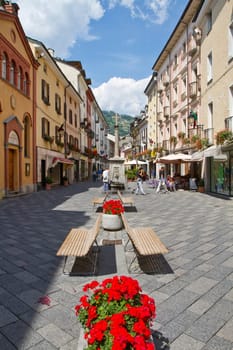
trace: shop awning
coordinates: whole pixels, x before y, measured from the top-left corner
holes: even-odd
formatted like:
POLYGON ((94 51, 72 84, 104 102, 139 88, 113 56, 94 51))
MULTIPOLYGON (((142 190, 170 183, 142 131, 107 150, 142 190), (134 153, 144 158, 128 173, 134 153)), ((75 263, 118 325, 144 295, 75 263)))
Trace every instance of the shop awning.
POLYGON ((59 163, 61 163, 65 165, 66 166, 73 166, 74 162, 71 160, 66 158, 58 157, 54 157, 52 163, 52 167, 54 167, 59 163))

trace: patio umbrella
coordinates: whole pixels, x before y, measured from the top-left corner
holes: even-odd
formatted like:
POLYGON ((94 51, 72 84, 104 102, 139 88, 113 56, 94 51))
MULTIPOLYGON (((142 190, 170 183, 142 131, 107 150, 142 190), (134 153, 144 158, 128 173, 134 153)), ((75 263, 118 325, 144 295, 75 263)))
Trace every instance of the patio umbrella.
POLYGON ((148 163, 143 161, 138 160, 134 160, 136 159, 130 161, 124 162, 124 165, 145 165, 148 163))
POLYGON ((159 163, 169 164, 174 163, 172 164, 178 163, 187 162, 191 161, 191 155, 189 155, 181 153, 176 153, 178 154, 170 154, 168 155, 157 159, 156 162, 159 163))

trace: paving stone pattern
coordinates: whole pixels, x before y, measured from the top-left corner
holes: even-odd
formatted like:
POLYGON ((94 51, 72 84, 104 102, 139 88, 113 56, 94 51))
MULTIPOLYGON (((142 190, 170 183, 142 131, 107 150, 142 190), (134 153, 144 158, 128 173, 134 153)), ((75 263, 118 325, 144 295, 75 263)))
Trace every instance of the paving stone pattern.
MULTIPOLYGON (((0 349, 77 350, 81 328, 75 316, 74 308, 82 294, 82 285, 94 279, 100 280, 115 274, 128 274, 127 266, 134 253, 124 252, 122 244, 101 246, 98 261, 97 276, 69 276, 62 273, 64 259, 55 255, 70 228, 80 226, 92 227, 99 208, 92 206, 91 199, 102 195, 102 184, 98 182, 86 182, 35 193, 0 201, 0 349), (49 296, 50 305, 38 303, 39 298, 49 296)), ((143 271, 145 265, 138 260, 134 263, 132 277, 137 278, 144 291, 156 299, 157 315, 153 328, 171 344, 165 349, 180 350, 233 350, 233 201, 195 192, 184 191, 156 194, 154 189, 145 184, 146 196, 131 194, 134 184, 131 184, 125 194, 135 197, 135 208, 130 208, 125 212, 130 225, 135 226, 152 226, 170 252, 164 256, 149 262, 155 269, 151 274, 143 271)), ((109 232, 101 230, 98 240, 100 245, 103 240, 121 240, 124 245, 128 239, 125 231, 109 232)), ((81 262, 68 259, 68 269, 73 267, 81 262)), ((157 349, 162 350, 162 340, 157 349)))

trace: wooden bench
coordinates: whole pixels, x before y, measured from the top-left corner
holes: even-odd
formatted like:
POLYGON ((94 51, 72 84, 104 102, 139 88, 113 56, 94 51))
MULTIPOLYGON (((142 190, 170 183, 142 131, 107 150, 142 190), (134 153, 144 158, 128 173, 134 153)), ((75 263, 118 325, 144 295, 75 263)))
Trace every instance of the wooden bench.
POLYGON ((63 272, 65 275, 65 268, 68 256, 72 256, 80 258, 86 258, 90 261, 93 266, 93 274, 95 274, 97 258, 97 255, 99 247, 97 241, 97 236, 99 232, 102 221, 102 214, 99 214, 92 228, 88 229, 84 227, 72 228, 66 237, 56 254, 58 256, 65 256, 64 266, 63 268, 63 272), (91 248, 96 244, 97 250, 94 258, 91 256, 92 250, 91 248))
POLYGON ((134 205, 134 201, 132 197, 124 197, 122 196, 120 191, 118 189, 117 194, 123 205, 127 205, 130 204, 131 206, 134 205))
POLYGON ((146 257, 168 253, 168 249, 166 247, 161 241, 154 231, 152 227, 130 227, 128 222, 124 213, 121 214, 124 227, 126 231, 129 238, 125 245, 125 250, 127 250, 127 246, 130 240, 135 250, 135 255, 130 264, 128 268, 129 272, 131 272, 130 269, 133 263, 137 257, 146 257))
POLYGON ((106 193, 104 197, 96 197, 92 199, 93 208, 94 207, 96 206, 94 205, 102 205, 106 200, 108 196, 108 193, 106 193))

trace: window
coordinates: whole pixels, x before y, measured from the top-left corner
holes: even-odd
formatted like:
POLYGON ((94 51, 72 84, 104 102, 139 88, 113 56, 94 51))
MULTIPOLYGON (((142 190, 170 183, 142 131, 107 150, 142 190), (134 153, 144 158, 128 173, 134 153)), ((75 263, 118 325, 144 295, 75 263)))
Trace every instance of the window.
POLYGON ((229 89, 229 115, 232 116, 233 116, 233 84, 229 89))
MULTIPOLYGON (((207 121, 208 129, 212 129, 213 127, 213 104, 212 102, 208 104, 208 109, 207 113, 208 113, 207 117, 208 119, 207 121)), ((211 143, 214 140, 210 140, 211 143)))
POLYGON ((74 117, 74 122, 76 129, 77 127, 77 114, 75 114, 74 117))
POLYGON ((28 73, 25 73, 25 76, 23 82, 23 91, 25 94, 25 95, 29 96, 29 78, 28 73))
POLYGON ((61 114, 61 99, 60 97, 56 92, 55 97, 55 109, 58 114, 61 114))
POLYGON ((42 118, 42 137, 45 138, 45 137, 50 135, 50 125, 49 121, 45 118, 42 118))
POLYGON ((182 46, 182 58, 184 58, 186 54, 187 48, 186 42, 184 42, 182 46))
POLYGON ((212 27, 212 12, 208 12, 210 13, 207 13, 206 18, 207 34, 211 31, 212 27))
POLYGON ((41 94, 42 100, 43 100, 45 104, 49 105, 49 84, 47 84, 45 80, 42 79, 42 96, 41 94))
POLYGON ((233 57, 233 20, 230 26, 229 25, 228 44, 228 55, 230 61, 233 57))
POLYGON ((213 67, 212 56, 212 52, 208 55, 207 60, 207 84, 211 82, 213 78, 212 76, 213 72, 212 71, 213 67))
POLYGON ((177 54, 175 54, 174 59, 174 67, 175 69, 178 63, 178 58, 177 54))
POLYGON ((12 59, 10 69, 10 83, 13 85, 15 85, 16 79, 16 66, 14 61, 12 59))
POLYGON ((5 53, 3 53, 2 60, 2 78, 6 80, 7 78, 7 57, 5 53))
POLYGON ((69 113, 69 123, 72 124, 73 124, 73 120, 72 111, 70 108, 69 113))
POLYGON ((20 91, 22 87, 22 78, 23 76, 22 69, 23 68, 19 67, 17 77, 17 87, 20 91))
POLYGON ((30 120, 29 116, 26 116, 24 119, 24 155, 25 157, 29 157, 30 155, 30 120))
POLYGON ((233 115, 232 117, 226 118, 225 121, 225 129, 226 129, 233 132, 233 115))

